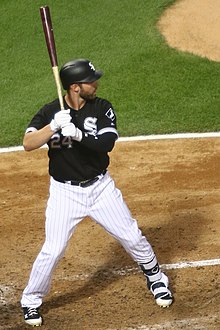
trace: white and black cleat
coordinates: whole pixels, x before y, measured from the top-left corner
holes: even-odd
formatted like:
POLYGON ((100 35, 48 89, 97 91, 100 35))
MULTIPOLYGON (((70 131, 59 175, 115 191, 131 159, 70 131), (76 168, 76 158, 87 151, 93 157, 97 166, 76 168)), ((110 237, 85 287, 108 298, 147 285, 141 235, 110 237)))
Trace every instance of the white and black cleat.
POLYGON ((169 283, 168 277, 163 273, 162 274, 161 279, 157 281, 151 283, 149 288, 152 293, 154 296, 156 302, 160 307, 165 308, 169 307, 173 302, 173 298, 171 293, 168 287, 169 283))
POLYGON ((39 312, 38 308, 27 307, 23 307, 24 319, 27 324, 33 327, 40 327, 42 324, 42 318, 39 312))

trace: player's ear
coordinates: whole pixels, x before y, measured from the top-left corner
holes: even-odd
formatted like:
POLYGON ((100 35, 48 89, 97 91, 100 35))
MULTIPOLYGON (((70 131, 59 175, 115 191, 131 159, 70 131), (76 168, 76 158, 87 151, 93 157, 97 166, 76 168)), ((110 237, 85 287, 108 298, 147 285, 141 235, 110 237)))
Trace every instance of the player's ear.
POLYGON ((77 86, 75 89, 75 90, 78 94, 80 91, 80 87, 77 83, 76 87, 77 86))
POLYGON ((70 87, 71 90, 76 93, 79 93, 80 89, 80 86, 78 84, 74 83, 75 84, 71 84, 70 87))

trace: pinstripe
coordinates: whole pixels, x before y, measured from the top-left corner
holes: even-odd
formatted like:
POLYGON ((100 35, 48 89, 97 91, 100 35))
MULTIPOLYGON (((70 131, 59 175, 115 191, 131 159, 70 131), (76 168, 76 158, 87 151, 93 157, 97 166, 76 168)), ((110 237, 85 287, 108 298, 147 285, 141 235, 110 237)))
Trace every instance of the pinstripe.
POLYGON ((138 227, 137 222, 132 216, 125 202, 119 189, 116 188, 114 182, 108 172, 98 181, 86 188, 60 183, 51 178, 50 193, 46 210, 46 221, 45 226, 46 238, 42 248, 33 265, 28 285, 24 290, 21 302, 23 306, 39 307, 42 303, 42 299, 48 292, 50 287, 52 274, 58 262, 65 252, 68 242, 75 230, 78 223, 88 216, 100 225, 121 244, 133 259, 139 264, 149 264, 149 267, 154 266, 157 261, 151 246, 138 227))
POLYGON ((51 178, 50 195, 47 205, 46 214, 46 222, 45 227, 46 237, 45 242, 33 265, 32 270, 28 284, 24 291, 21 302, 23 306, 28 304, 28 306, 37 307, 41 305, 43 296, 47 294, 49 290, 51 282, 52 273, 58 262, 64 253, 68 242, 74 231, 77 225, 86 215, 87 203, 85 189, 69 185, 57 183, 51 178), (37 292, 37 294, 32 294, 33 292, 37 292))
MULTIPOLYGON (((151 261, 154 257, 154 253, 150 244, 142 234, 138 227, 137 222, 132 216, 124 200, 120 191, 116 188, 114 183, 110 176, 107 174, 100 184, 96 189, 103 191, 97 198, 97 202, 93 204, 89 210, 89 216, 102 226, 103 226, 105 230, 121 243, 121 244, 136 262, 141 263, 147 263, 151 261), (102 184, 105 187, 102 190, 102 184)), ((91 193, 97 196, 97 193, 91 192, 91 193)))

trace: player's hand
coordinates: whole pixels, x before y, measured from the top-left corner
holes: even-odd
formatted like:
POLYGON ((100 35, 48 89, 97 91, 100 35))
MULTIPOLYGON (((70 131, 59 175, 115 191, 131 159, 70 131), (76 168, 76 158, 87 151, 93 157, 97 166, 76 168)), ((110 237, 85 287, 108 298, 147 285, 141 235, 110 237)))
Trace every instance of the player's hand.
POLYGON ((73 123, 71 123, 67 124, 67 125, 63 127, 61 132, 63 136, 68 136, 73 137, 71 138, 79 142, 82 140, 82 131, 76 127, 73 123))
POLYGON ((55 132, 59 130, 63 127, 70 123, 71 119, 70 113, 70 109, 66 109, 68 110, 62 110, 56 113, 53 120, 51 121, 50 126, 51 130, 55 132))

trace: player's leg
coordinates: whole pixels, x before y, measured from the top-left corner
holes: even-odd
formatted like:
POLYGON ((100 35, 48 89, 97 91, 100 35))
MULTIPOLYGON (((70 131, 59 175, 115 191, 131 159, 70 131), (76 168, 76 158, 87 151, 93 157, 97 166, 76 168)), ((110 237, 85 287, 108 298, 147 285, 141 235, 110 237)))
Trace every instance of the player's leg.
MULTIPOLYGON (((156 256, 150 244, 139 228, 136 220, 132 216, 126 204, 120 191, 115 186, 114 182, 108 174, 108 172, 102 180, 102 184, 97 189, 102 192, 96 197, 96 202, 90 210, 90 216, 98 223, 109 233, 118 240, 125 249, 138 264, 146 277, 147 281, 148 287, 154 295, 155 298, 158 305, 165 307, 171 304, 172 302, 171 294, 168 288, 168 280, 165 274, 161 272, 156 256)), ((95 194, 95 190, 94 188, 93 194, 95 194)))
MULTIPOLYGON (((137 222, 132 216, 127 206, 119 189, 116 188, 114 182, 107 173, 104 178, 101 179, 101 183, 91 192, 94 197, 95 202, 89 210, 89 215, 108 232, 117 239, 134 260, 140 264, 151 263, 151 260, 155 259, 155 255, 153 250, 146 238, 138 227, 137 222)), ((157 266, 153 262, 152 267, 157 266)))
POLYGON ((85 215, 86 209, 86 203, 85 196, 81 195, 79 191, 76 191, 76 187, 69 185, 58 183, 51 179, 50 194, 50 198, 49 196, 46 212, 46 222, 45 227, 46 235, 45 242, 33 265, 28 284, 23 293, 21 301, 22 307, 38 308, 42 303, 42 298, 48 293, 50 286, 52 274, 58 262, 63 255, 65 251, 67 244, 77 225, 81 221, 85 215))

